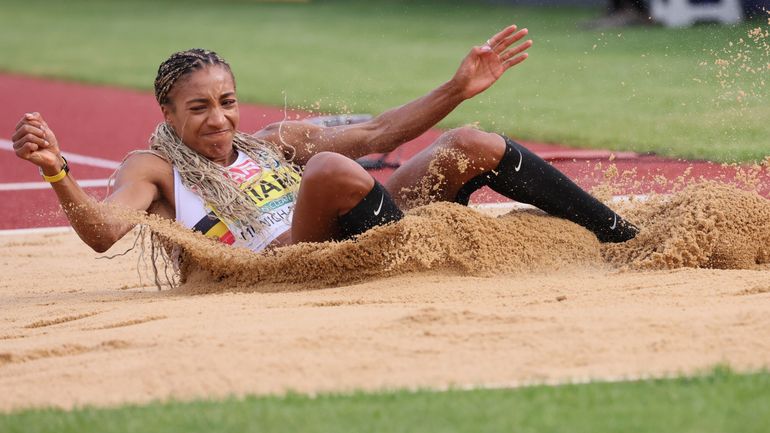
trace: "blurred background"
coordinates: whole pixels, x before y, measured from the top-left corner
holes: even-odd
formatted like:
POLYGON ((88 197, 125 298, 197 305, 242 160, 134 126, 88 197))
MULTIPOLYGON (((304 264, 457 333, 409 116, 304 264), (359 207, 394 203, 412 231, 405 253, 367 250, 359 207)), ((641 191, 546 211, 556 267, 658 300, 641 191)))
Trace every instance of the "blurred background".
MULTIPOLYGON (((528 28, 535 43, 526 62, 508 72, 491 90, 464 104, 440 125, 444 127, 473 124, 526 140, 721 161, 755 161, 770 154, 770 109, 767 86, 770 69, 769 5, 767 1, 747 0, 740 3, 740 21, 725 25, 715 18, 695 20, 691 25, 669 26, 652 19, 613 21, 614 14, 635 6, 601 0, 365 1, 326 0, 279 2, 244 0, 201 1, 195 0, 141 0, 107 1, 4 0, 0 16, 0 72, 38 76, 151 91, 158 65, 172 52, 193 47, 215 49, 233 65, 241 101, 278 107, 288 106, 318 113, 377 113, 420 96, 449 79, 466 52, 511 22, 528 28)), ((652 0, 665 9, 675 7, 678 0, 652 0)))

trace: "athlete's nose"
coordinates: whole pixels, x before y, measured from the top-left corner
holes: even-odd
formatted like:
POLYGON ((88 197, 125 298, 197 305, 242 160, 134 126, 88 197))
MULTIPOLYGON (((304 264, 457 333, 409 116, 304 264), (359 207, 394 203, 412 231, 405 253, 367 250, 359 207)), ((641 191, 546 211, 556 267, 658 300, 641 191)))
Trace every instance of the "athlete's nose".
POLYGON ((225 129, 226 125, 226 119, 225 114, 223 108, 219 106, 214 106, 211 111, 207 119, 208 125, 214 129, 218 130, 225 129))

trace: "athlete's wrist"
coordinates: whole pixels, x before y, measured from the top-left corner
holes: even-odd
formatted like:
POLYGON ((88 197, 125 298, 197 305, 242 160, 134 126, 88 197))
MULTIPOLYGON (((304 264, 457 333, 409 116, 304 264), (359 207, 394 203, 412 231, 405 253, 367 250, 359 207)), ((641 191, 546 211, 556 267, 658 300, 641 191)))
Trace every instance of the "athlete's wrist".
POLYGON ((66 159, 62 156, 58 154, 57 159, 54 163, 45 165, 43 166, 39 166, 39 171, 40 175, 44 177, 45 180, 50 182, 49 178, 58 177, 64 177, 60 175, 62 172, 69 173, 69 168, 66 159))
POLYGON ((459 102, 461 102, 466 99, 464 95, 463 86, 457 81, 456 77, 454 77, 448 81, 441 86, 441 88, 450 99, 454 99, 459 102))
POLYGON ((41 174, 49 176, 54 175, 61 171, 65 163, 60 154, 58 154, 52 161, 39 165, 38 167, 41 174))

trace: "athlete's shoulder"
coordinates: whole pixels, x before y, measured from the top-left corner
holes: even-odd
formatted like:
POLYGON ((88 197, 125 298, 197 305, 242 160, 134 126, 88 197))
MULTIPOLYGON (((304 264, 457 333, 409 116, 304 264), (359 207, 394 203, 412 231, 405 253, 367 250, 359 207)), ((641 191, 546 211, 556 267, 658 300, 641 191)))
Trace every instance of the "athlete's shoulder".
POLYGON ((155 163, 162 162, 166 164, 170 165, 170 162, 164 154, 155 150, 147 149, 140 150, 135 150, 128 153, 124 158, 124 162, 131 160, 134 161, 141 161, 151 163, 155 160, 155 163))
POLYGON ((173 175, 172 164, 160 153, 150 150, 140 150, 131 152, 125 157, 118 170, 119 173, 131 177, 139 177, 147 179, 164 180, 171 178, 173 175))
POLYGON ((144 194, 152 190, 153 207, 151 213, 157 213, 165 216, 173 214, 174 193, 173 184, 173 172, 172 165, 161 155, 156 152, 148 151, 135 151, 128 154, 111 178, 114 180, 113 187, 115 191, 129 191, 133 194, 144 194))
POLYGON ((122 165, 141 166, 150 166, 155 169, 162 167, 166 167, 171 170, 171 163, 164 155, 156 151, 150 150, 137 150, 129 153, 124 159, 122 165))

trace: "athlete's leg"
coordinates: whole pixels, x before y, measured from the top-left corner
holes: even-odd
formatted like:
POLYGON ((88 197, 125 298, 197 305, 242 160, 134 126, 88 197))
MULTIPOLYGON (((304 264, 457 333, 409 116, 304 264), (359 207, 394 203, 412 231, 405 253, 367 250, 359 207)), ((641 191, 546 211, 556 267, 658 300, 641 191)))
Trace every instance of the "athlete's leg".
POLYGON ((444 200, 467 204, 471 193, 486 185, 497 192, 517 201, 534 205, 550 214, 568 219, 589 229, 603 242, 619 242, 632 239, 639 230, 624 220, 609 208, 581 189, 565 175, 519 144, 501 136, 463 128, 442 136, 436 143, 416 156, 396 172, 388 186, 403 207, 421 200, 444 200))
POLYGON ((482 186, 487 185, 496 192, 518 201, 531 204, 552 215, 567 219, 592 231, 601 242, 623 242, 634 238, 639 230, 598 200, 583 190, 561 172, 521 145, 504 136, 506 151, 496 170, 482 174, 472 180, 458 194, 457 201, 467 203, 471 193, 482 186))
POLYGON ((339 154, 328 152, 322 152, 312 157, 305 166, 292 221, 292 242, 318 242, 352 237, 374 226, 398 219, 403 216, 385 190, 356 162, 339 154))

